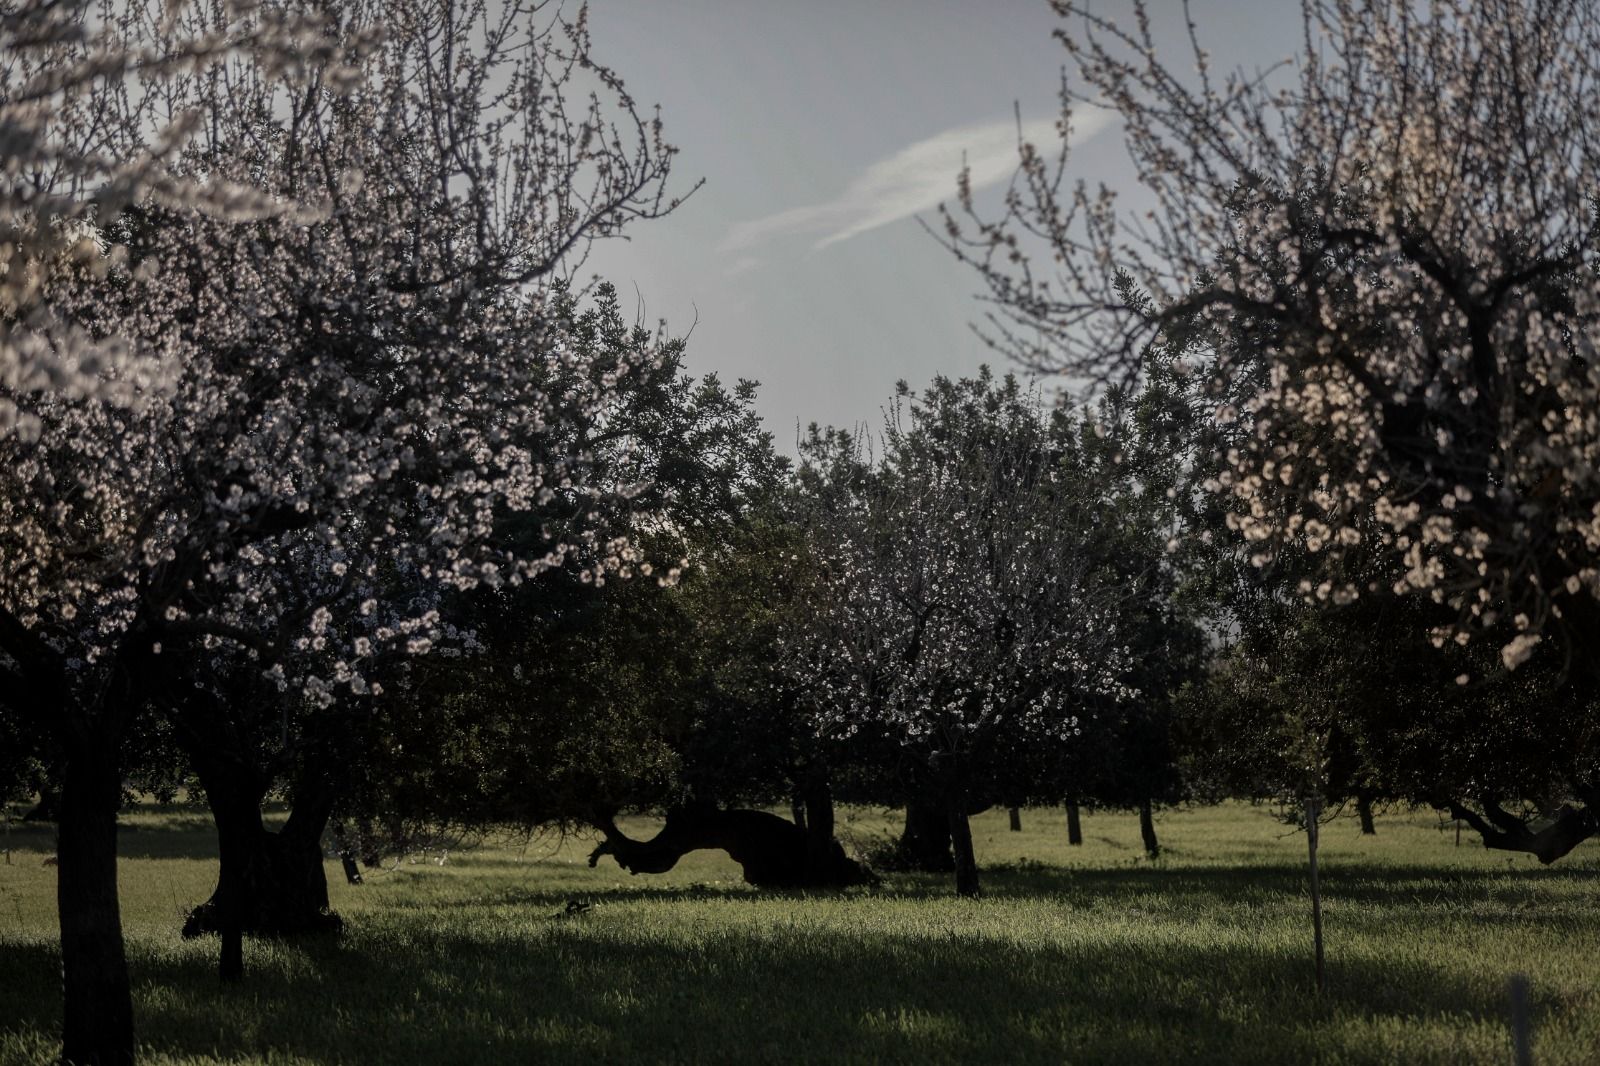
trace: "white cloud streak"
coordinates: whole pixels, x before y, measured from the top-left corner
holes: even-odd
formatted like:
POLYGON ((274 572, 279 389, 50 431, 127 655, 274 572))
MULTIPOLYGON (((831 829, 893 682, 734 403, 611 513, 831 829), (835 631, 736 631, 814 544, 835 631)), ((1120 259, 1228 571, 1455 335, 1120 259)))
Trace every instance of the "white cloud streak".
MULTIPOLYGON (((869 166, 833 200, 790 209, 732 227, 718 249, 730 253, 747 251, 769 240, 796 235, 822 234, 812 245, 816 251, 934 207, 954 196, 957 175, 965 161, 971 172, 972 188, 979 189, 1008 179, 1018 166, 1018 125, 1013 121, 954 128, 909 146, 869 166)), ((1074 145, 1093 136, 1110 123, 1110 112, 1095 109, 1074 114, 1074 145)), ((1056 138, 1055 119, 1023 123, 1021 137, 1048 150, 1056 138)))

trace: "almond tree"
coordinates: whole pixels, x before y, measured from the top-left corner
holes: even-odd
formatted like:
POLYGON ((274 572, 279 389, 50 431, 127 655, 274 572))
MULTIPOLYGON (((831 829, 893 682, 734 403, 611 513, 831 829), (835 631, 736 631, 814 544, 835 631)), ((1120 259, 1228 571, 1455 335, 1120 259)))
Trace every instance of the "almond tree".
MULTIPOLYGON (((1600 615, 1600 350, 1600 221, 1594 195, 1600 173, 1600 11, 1583 0, 1441 1, 1422 6, 1398 0, 1303 0, 1304 49, 1270 71, 1218 73, 1198 42, 1182 57, 1163 58, 1154 45, 1149 5, 1136 2, 1134 24, 1120 27, 1077 0, 1053 0, 1071 67, 1062 127, 1083 107, 1109 107, 1119 119, 1149 210, 1124 214, 1113 191, 1072 181, 1074 154, 1023 147, 1021 170, 999 217, 984 217, 970 198, 947 216, 949 245, 978 266, 991 291, 993 339, 1030 364, 1108 381, 1135 374, 1150 351, 1177 352, 1216 398, 1216 421, 1235 427, 1205 488, 1221 497, 1254 565, 1269 569, 1289 553, 1310 563, 1299 591, 1314 602, 1351 603, 1360 596, 1419 595, 1449 610, 1430 635, 1435 644, 1491 639, 1499 669, 1517 669, 1547 640, 1569 655, 1582 695, 1560 714, 1588 714, 1597 680, 1590 666, 1600 615)), ((1528 826, 1488 796, 1470 797, 1497 831, 1528 826)), ((1585 805, 1600 797, 1593 780, 1571 785, 1585 805)))
POLYGON ((1109 489, 1073 460, 1073 419, 1047 410, 1011 377, 998 381, 987 374, 967 381, 938 380, 918 398, 903 386, 881 437, 882 457, 862 453, 846 434, 814 432, 803 455, 802 479, 810 489, 821 590, 813 615, 788 638, 787 667, 802 689, 820 735, 835 742, 886 739, 919 762, 938 787, 955 844, 957 892, 974 896, 980 889, 967 814, 974 768, 1002 738, 1045 744, 1067 743, 1089 724, 1097 704, 1133 695, 1121 681, 1129 665, 1119 614, 1126 591, 1109 574, 1103 549, 1116 542, 1116 530, 1102 525, 1101 494, 1109 489))
MULTIPOLYGON (((191 139, 159 169, 177 187, 219 180, 254 189, 259 201, 296 206, 245 224, 141 197, 97 233, 106 250, 91 270, 55 272, 38 298, 60 322, 159 354, 168 383, 155 391, 108 367, 103 376, 139 402, 115 402, 93 389, 40 389, 31 402, 38 431, 0 441, 6 488, 0 504, 0 631, 10 708, 51 738, 65 760, 59 845, 67 1059, 122 1062, 132 1057, 131 1015, 116 900, 115 833, 121 739, 172 679, 204 652, 252 659, 272 686, 314 705, 375 697, 370 665, 382 655, 423 655, 441 641, 438 591, 524 580, 571 563, 597 579, 626 567, 633 552, 599 521, 613 495, 587 483, 585 456, 570 449, 572 419, 603 420, 622 380, 649 369, 655 353, 593 375, 551 311, 552 283, 576 270, 588 242, 670 209, 665 187, 672 154, 656 119, 639 114, 616 75, 592 60, 582 12, 571 20, 536 5, 419 0, 340 5, 324 27, 324 51, 349 60, 289 66, 252 36, 211 69, 179 71, 162 83, 161 107, 190 119, 191 139), (565 515, 514 546, 495 536, 497 516, 542 508, 565 515)), ((205 37, 229 16, 221 4, 180 12, 177 27, 146 20, 124 24, 138 45, 155 48, 161 32, 205 37)), ((291 16, 289 5, 251 15, 255 27, 291 16)))

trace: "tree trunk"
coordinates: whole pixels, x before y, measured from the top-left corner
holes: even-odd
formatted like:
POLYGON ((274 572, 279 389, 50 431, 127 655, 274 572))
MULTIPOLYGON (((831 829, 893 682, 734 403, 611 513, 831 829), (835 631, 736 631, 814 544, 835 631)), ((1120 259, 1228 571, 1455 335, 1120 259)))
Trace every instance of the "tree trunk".
POLYGON ((1362 835, 1375 835, 1375 828, 1372 809, 1372 798, 1370 793, 1362 792, 1357 795, 1356 805, 1360 823, 1362 835))
POLYGON ((1600 789, 1582 787, 1578 793, 1584 804, 1581 808, 1564 805, 1553 822, 1536 831, 1522 817, 1502 808, 1495 797, 1486 797, 1478 802, 1482 814, 1456 800, 1437 800, 1434 804, 1448 810, 1451 816, 1473 828, 1480 836, 1485 848, 1525 852, 1533 855, 1547 866, 1568 854, 1579 844, 1600 832, 1600 789))
POLYGON ((591 868, 606 854, 614 857, 619 866, 634 874, 665 872, 673 868, 683 855, 702 849, 725 850, 743 869, 745 880, 753 886, 779 888, 838 887, 875 882, 871 872, 846 856, 836 841, 829 839, 825 863, 813 859, 810 835, 788 820, 766 812, 749 810, 721 810, 707 805, 669 809, 663 829, 653 838, 644 842, 630 839, 608 818, 597 823, 605 838, 589 855, 591 868))
POLYGON ((1020 815, 1020 808, 1016 806, 1008 807, 1009 825, 1010 832, 1021 832, 1022 826, 1020 815))
POLYGON ((905 827, 899 844, 908 868, 921 872, 946 873, 954 870, 949 821, 946 812, 936 804, 913 800, 907 804, 905 827))
POLYGON ((362 870, 355 862, 355 840, 350 839, 350 823, 341 819, 333 825, 333 849, 339 856, 339 868, 344 869, 344 885, 359 885, 363 883, 362 870))
POLYGON ((319 795, 309 795, 297 803, 282 831, 268 832, 261 818, 261 802, 266 790, 265 783, 238 772, 220 773, 217 766, 196 767, 206 790, 218 834, 220 862, 218 885, 211 898, 191 912, 182 930, 185 938, 217 933, 223 938, 219 974, 225 981, 237 978, 242 970, 242 934, 285 936, 339 930, 343 923, 330 909, 320 840, 332 805, 319 795))
POLYGON ((1144 847, 1148 857, 1152 859, 1158 858, 1160 853, 1160 847, 1153 821, 1153 814, 1151 801, 1147 798, 1141 802, 1139 812, 1140 828, 1144 847))
POLYGON ((124 948, 118 898, 116 816, 121 803, 121 781, 115 755, 116 741, 100 733, 71 742, 63 769, 58 815, 58 900, 64 992, 63 1062, 101 1066, 134 1062, 134 1043, 130 984, 124 948))
POLYGON ((838 861, 836 854, 840 849, 834 838, 835 812, 830 786, 825 779, 808 784, 805 794, 801 821, 797 824, 806 832, 808 875, 820 883, 827 883, 838 861))
POLYGON ((977 897, 980 893, 979 879, 972 839, 965 790, 952 784, 947 791, 947 815, 952 849, 954 858, 955 884, 958 895, 965 897, 977 897))
POLYGON ((1068 836, 1068 844, 1074 846, 1082 846, 1083 839, 1079 807, 1075 802, 1067 802, 1065 806, 1066 812, 1068 836))
POLYGON ((23 815, 21 820, 25 822, 57 822, 60 804, 60 791, 54 784, 46 783, 40 787, 38 802, 23 815))
POLYGON ((791 798, 791 813, 794 824, 801 829, 807 829, 806 808, 806 803, 802 792, 797 792, 791 798))
POLYGON ((365 882, 357 862, 357 849, 351 837, 348 822, 341 820, 334 824, 332 831, 332 840, 348 885, 360 885, 365 882))

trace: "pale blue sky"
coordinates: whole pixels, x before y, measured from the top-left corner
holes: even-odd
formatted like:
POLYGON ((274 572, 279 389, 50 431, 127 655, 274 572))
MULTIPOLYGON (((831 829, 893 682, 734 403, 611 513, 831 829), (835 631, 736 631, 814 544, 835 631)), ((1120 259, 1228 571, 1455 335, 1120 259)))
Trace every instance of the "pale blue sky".
MULTIPOLYGON (((591 0, 590 20, 597 54, 617 69, 641 103, 660 103, 669 139, 682 149, 676 168, 683 188, 702 175, 707 184, 673 216, 638 228, 632 241, 598 248, 588 265, 628 293, 636 286, 650 321, 664 317, 678 334, 698 318, 689 346, 690 370, 761 380, 760 410, 783 448, 791 448, 797 423, 877 424, 879 409, 900 377, 919 385, 936 373, 966 373, 997 359, 968 328, 981 314, 977 281, 908 216, 952 194, 963 150, 996 193, 1012 170, 1015 106, 1030 129, 1053 122, 1064 50, 1050 35, 1058 24, 1045 0, 591 0)), ((1255 69, 1290 55, 1299 39, 1299 4, 1293 0, 1194 0, 1192 8, 1214 63, 1255 69)), ((1089 177, 1135 191, 1117 130, 1082 117, 1078 164, 1089 177)), ((1156 30, 1165 43, 1183 44, 1182 4, 1175 0, 1154 0, 1156 30)), ((1100 9, 1114 17, 1127 10, 1127 0, 1107 0, 1100 9)))

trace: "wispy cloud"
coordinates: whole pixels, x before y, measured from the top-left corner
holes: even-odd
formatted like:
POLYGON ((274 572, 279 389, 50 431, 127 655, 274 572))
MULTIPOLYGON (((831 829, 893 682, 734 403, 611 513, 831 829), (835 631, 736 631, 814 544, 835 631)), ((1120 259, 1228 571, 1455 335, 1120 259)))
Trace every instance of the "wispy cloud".
MULTIPOLYGON (((911 145, 868 167, 833 200, 797 207, 734 226, 720 245, 722 252, 745 252, 771 239, 800 235, 818 235, 812 247, 819 250, 885 225, 930 210, 954 195, 956 176, 965 160, 974 190, 1008 179, 1017 167, 1018 126, 1014 120, 952 129, 911 145)), ((1108 111, 1082 111, 1074 115, 1074 144, 1091 137, 1109 123, 1108 111)), ((1023 123, 1021 137, 1045 148, 1056 138, 1054 119, 1023 123)), ((740 261, 745 270, 751 265, 746 258, 740 261)))

